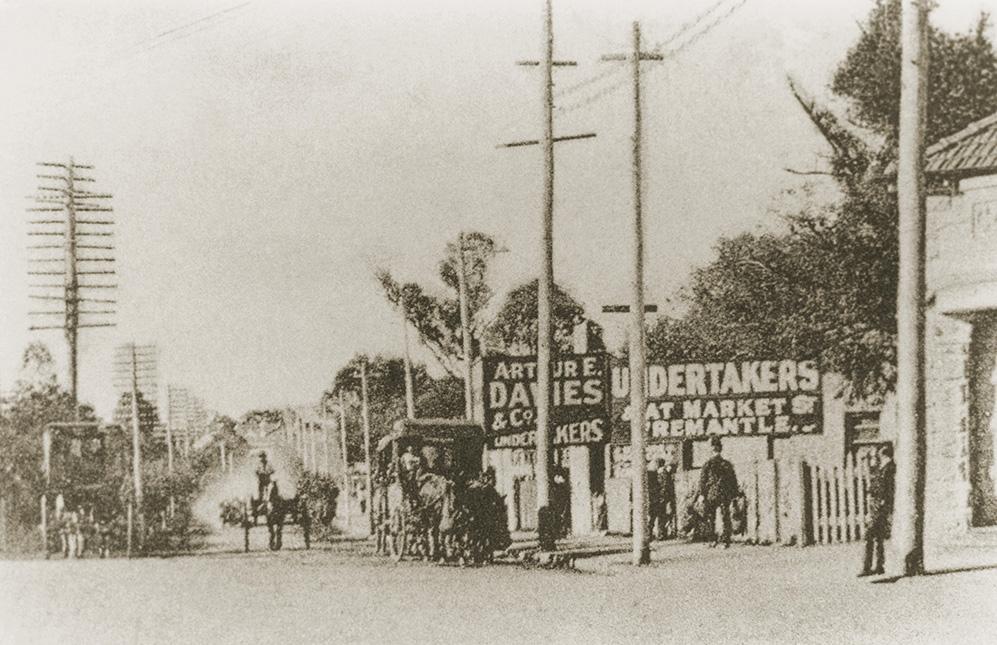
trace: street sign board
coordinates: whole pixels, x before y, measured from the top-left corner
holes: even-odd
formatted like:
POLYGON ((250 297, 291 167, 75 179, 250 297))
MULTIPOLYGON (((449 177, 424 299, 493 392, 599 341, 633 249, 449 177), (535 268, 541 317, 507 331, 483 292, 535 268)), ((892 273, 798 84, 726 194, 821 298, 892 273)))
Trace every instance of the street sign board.
MULTIPOLYGON (((647 374, 647 407, 644 413, 648 438, 652 440, 679 439, 704 439, 714 436, 786 436, 822 433, 822 407, 821 374, 816 361, 783 359, 728 362, 695 362, 648 366, 647 374)), ((621 424, 629 423, 629 368, 621 364, 612 367, 612 394, 621 424)))
MULTIPOLYGON (((596 444, 606 441, 609 435, 610 396, 608 355, 602 352, 595 353, 562 355, 552 360, 552 373, 553 405, 551 411, 551 436, 553 446, 596 444)), ((486 435, 490 446, 496 448, 533 448, 536 443, 536 399, 538 394, 535 356, 490 355, 483 358, 485 417, 486 435)))

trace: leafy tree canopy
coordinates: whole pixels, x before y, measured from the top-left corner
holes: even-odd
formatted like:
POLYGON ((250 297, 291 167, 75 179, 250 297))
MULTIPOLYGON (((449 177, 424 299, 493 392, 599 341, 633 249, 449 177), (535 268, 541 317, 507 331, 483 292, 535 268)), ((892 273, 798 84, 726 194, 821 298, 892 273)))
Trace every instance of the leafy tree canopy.
MULTIPOLYGON (((490 351, 517 354, 531 354, 536 352, 537 334, 538 280, 534 279, 513 289, 506 297, 501 309, 487 330, 487 342, 490 351)), ((555 284, 552 296, 553 347, 555 351, 570 352, 572 348, 572 336, 575 326, 584 321, 584 307, 560 286, 555 284)), ((601 330, 595 323, 590 323, 593 328, 590 336, 593 340, 589 349, 593 351, 603 350, 601 330)))
MULTIPOLYGON (((347 435, 347 449, 351 461, 363 460, 363 450, 360 366, 365 363, 367 372, 369 412, 372 446, 382 436, 390 432, 394 421, 406 417, 404 366, 403 358, 379 355, 370 357, 358 353, 336 373, 332 387, 323 394, 322 405, 339 404, 341 393, 346 413, 347 435)), ((423 365, 412 365, 412 372, 417 416, 423 418, 459 418, 463 416, 463 386, 461 380, 451 377, 436 380, 430 376, 423 365)))
MULTIPOLYGON (((900 0, 877 0, 856 42, 834 73, 831 90, 849 102, 849 122, 810 96, 791 80, 790 91, 830 148, 828 173, 840 190, 840 198, 828 204, 806 188, 788 191, 796 206, 779 212, 782 227, 778 232, 748 233, 718 241, 716 259, 695 272, 683 295, 687 313, 679 319, 661 319, 650 332, 649 343, 652 356, 659 360, 688 357, 720 359, 764 355, 820 357, 824 368, 845 374, 855 395, 879 395, 892 388, 895 375, 896 300, 898 267, 897 208, 890 169, 895 158, 900 66, 899 37, 900 0)), ((930 38, 929 140, 952 133, 997 110, 997 58, 987 34, 988 16, 982 15, 968 34, 951 35, 932 28, 930 38)))
POLYGON ((459 362, 463 360, 462 337, 459 304, 459 286, 460 248, 463 247, 472 351, 472 355, 478 355, 483 327, 479 314, 490 302, 493 293, 487 282, 489 266, 498 250, 495 240, 485 232, 464 233, 461 240, 449 242, 439 265, 439 275, 447 290, 444 295, 438 295, 416 283, 400 283, 385 269, 378 270, 376 276, 388 300, 396 307, 404 307, 408 321, 418 333, 419 338, 449 374, 456 377, 461 373, 459 362))

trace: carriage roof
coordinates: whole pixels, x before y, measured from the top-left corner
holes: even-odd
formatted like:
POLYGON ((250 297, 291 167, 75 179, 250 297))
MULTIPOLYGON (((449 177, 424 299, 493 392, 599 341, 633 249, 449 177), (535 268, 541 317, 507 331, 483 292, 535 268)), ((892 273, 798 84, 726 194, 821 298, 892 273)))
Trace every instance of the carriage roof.
POLYGON ((416 438, 425 443, 452 444, 459 442, 484 442, 484 433, 480 425, 463 420, 445 419, 399 419, 393 425, 392 432, 380 439, 377 445, 377 451, 381 452, 388 448, 393 442, 410 438, 416 438))

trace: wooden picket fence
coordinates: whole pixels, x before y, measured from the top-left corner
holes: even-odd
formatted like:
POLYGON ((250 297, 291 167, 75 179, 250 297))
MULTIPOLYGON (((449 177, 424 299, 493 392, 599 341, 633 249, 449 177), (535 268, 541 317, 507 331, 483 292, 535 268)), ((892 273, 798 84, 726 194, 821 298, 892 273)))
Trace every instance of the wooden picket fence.
POLYGON ((805 501, 807 505, 808 542, 812 544, 829 544, 862 540, 869 515, 869 498, 870 466, 865 459, 857 461, 851 453, 846 459, 844 466, 821 466, 804 464, 803 468, 805 501))

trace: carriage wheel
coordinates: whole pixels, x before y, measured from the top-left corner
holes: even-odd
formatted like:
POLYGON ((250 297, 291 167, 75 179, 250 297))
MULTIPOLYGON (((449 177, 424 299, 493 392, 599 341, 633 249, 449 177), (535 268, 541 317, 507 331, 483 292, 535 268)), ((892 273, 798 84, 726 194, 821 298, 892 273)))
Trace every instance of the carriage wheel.
POLYGON ((391 557, 396 562, 400 561, 404 556, 408 543, 407 528, 404 515, 400 511, 396 511, 397 514, 395 519, 392 523, 392 529, 389 534, 388 541, 388 545, 391 557))

